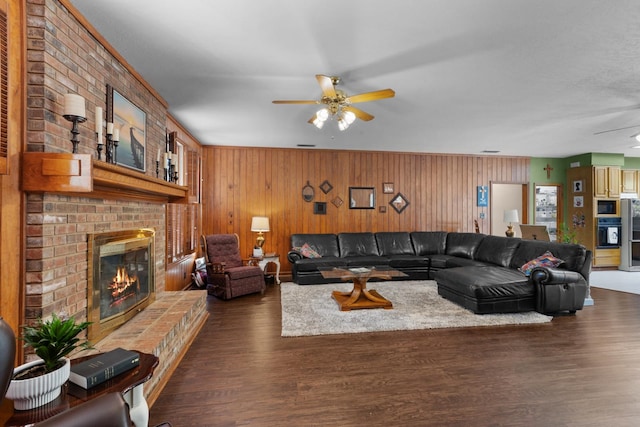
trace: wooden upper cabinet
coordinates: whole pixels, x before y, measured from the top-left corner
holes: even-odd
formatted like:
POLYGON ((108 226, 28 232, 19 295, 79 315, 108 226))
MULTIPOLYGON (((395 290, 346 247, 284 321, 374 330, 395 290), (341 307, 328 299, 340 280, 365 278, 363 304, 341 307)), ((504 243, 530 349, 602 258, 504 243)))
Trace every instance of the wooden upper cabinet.
POLYGON ((621 184, 623 193, 638 193, 638 171, 634 170, 621 170, 621 184))
POLYGON ((593 181, 594 198, 618 198, 620 195, 620 168, 616 166, 594 166, 593 181))

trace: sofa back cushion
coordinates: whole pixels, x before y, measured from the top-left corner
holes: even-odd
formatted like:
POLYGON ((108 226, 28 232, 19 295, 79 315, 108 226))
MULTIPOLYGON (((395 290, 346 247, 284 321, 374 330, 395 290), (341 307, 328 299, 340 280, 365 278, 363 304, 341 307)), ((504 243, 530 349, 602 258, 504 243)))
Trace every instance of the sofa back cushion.
POLYGON ((374 234, 369 232, 365 232, 361 233, 341 233, 338 235, 338 239, 341 257, 362 256, 378 256, 379 254, 374 234))
POLYGON ((560 267, 572 271, 581 272, 586 259, 586 247, 576 244, 568 244, 535 240, 523 240, 517 239, 520 243, 513 256, 511 262, 510 267, 515 269, 520 268, 528 262, 542 255, 547 251, 551 252, 555 257, 565 261, 560 267))
POLYGON ((419 232, 412 232, 410 236, 414 248, 415 254, 421 256, 437 254, 444 254, 446 247, 446 238, 448 233, 443 231, 423 231, 419 232))
POLYGON ((448 255, 473 259, 476 252, 481 242, 486 236, 486 235, 478 233, 471 233, 451 232, 447 234, 446 253, 448 255))
POLYGON ((485 262, 505 267, 509 267, 513 256, 520 242, 518 239, 504 237, 487 235, 481 242, 475 255, 476 260, 485 262))
POLYGON ((334 234, 291 234, 291 248, 302 247, 306 244, 322 257, 338 257, 339 253, 337 236, 334 234))
POLYGON ((410 234, 407 232, 377 232, 375 236, 380 255, 413 255, 414 251, 411 242, 410 234))

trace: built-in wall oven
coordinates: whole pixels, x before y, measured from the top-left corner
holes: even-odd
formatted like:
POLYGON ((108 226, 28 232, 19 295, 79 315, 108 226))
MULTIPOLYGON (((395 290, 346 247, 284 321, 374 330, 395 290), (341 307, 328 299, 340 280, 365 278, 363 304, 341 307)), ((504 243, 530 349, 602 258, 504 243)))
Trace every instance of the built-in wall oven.
POLYGON ((621 230, 622 222, 620 217, 597 217, 597 237, 596 246, 601 249, 606 248, 617 248, 621 246, 621 236, 622 238, 621 230))

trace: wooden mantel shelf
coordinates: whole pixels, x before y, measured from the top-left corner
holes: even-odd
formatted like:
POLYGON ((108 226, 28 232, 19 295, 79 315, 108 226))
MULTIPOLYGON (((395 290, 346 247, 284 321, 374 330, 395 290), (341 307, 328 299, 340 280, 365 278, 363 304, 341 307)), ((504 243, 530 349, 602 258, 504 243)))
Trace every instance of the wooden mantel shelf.
POLYGON ((91 155, 83 154, 26 152, 23 156, 22 179, 22 190, 29 192, 44 192, 83 195, 88 197, 107 198, 126 198, 162 202, 186 202, 189 188, 164 181, 127 168, 94 159, 91 155))

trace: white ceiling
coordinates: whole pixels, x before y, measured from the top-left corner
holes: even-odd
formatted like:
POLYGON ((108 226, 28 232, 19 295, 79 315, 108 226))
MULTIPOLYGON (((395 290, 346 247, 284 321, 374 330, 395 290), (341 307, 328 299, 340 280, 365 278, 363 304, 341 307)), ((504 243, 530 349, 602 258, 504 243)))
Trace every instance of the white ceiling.
POLYGON ((382 150, 412 152, 483 154, 483 150, 498 150, 500 155, 563 157, 589 152, 623 153, 627 157, 640 157, 640 149, 631 149, 636 141, 630 136, 640 131, 640 0, 327 0, 321 1, 287 0, 70 0, 94 26, 157 91, 169 104, 169 110, 202 144, 265 147, 295 147, 299 144, 311 144, 320 149, 382 150), (341 76, 341 88, 350 95, 386 88, 394 89, 397 97, 356 105, 377 118, 369 122, 356 121, 349 129, 341 133, 333 121, 320 130, 306 122, 319 107, 312 105, 273 105, 272 99, 320 99, 321 93, 314 74, 341 76))

